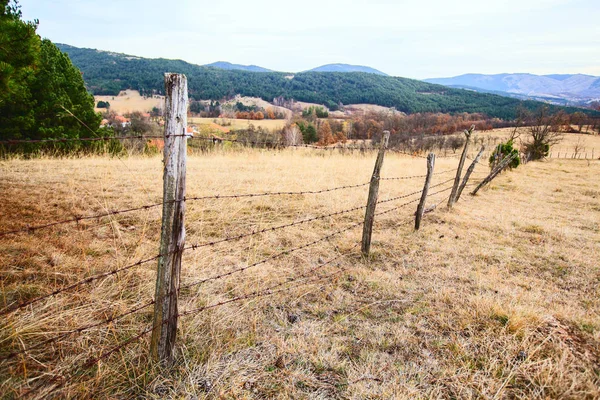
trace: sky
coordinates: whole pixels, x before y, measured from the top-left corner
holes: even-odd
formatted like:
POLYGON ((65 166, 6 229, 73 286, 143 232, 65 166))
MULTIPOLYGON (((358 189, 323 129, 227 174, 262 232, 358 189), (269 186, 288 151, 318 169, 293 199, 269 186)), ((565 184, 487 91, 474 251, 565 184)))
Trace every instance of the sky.
POLYGON ((468 73, 488 74, 525 72, 539 74, 581 73, 600 76, 600 0, 347 0, 343 1, 313 0, 292 1, 254 0, 169 0, 19 0, 25 20, 39 19, 38 34, 55 42, 152 58, 180 59, 197 64, 225 61, 247 65, 252 64, 279 71, 298 72, 331 63, 367 65, 392 75, 419 79, 452 76, 468 73))

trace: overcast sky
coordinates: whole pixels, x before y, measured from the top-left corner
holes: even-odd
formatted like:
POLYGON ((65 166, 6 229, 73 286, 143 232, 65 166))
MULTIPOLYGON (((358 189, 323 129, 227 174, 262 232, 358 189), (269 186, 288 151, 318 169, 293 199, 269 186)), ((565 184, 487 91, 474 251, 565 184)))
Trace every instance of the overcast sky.
POLYGON ((280 71, 297 72, 330 63, 343 63, 367 65, 392 75, 414 78, 447 77, 471 72, 482 73, 524 72, 539 74, 564 73, 582 73, 600 75, 600 0, 347 0, 343 1, 315 0, 282 1, 248 0, 142 0, 20 0, 25 20, 39 19, 39 34, 56 42, 147 57, 180 59, 197 64, 225 61, 241 64, 253 64, 280 71))

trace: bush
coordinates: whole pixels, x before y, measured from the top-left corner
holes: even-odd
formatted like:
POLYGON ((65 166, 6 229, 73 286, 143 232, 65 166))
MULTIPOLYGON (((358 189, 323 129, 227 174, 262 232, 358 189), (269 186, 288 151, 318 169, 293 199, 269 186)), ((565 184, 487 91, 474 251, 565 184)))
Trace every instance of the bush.
POLYGON ((509 140, 508 142, 499 144, 491 155, 489 159, 489 164, 492 169, 496 167, 505 157, 511 155, 516 154, 516 157, 512 161, 506 168, 510 169, 517 168, 521 162, 518 150, 513 148, 513 141, 509 140))
POLYGON ((108 102, 102 101, 98 101, 96 107, 99 108, 109 109, 110 107, 110 103, 108 102))

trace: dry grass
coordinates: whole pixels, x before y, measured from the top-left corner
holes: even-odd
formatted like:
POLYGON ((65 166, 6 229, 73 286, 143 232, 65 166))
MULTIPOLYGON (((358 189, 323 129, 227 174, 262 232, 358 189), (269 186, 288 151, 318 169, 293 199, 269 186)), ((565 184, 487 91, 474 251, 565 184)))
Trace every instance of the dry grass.
MULTIPOLYGON (((588 159, 600 159, 600 140, 597 134, 587 134, 565 133, 562 140, 559 144, 552 147, 551 152, 552 158, 557 158, 560 152, 560 158, 565 158, 565 153, 569 156, 576 152, 583 158, 587 155, 588 159)), ((513 128, 502 128, 500 129, 496 129, 486 132, 477 132, 477 136, 489 136, 503 138, 509 138, 513 128)), ((518 148, 523 143, 528 141, 527 133, 523 133, 517 141, 518 148)))
POLYGON ((292 110, 282 107, 276 106, 260 98, 254 97, 245 97, 237 95, 236 97, 225 103, 225 104, 234 105, 239 102, 247 106, 256 106, 262 108, 266 110, 270 108, 276 111, 284 114, 287 118, 291 118, 293 113, 292 110))
MULTIPOLYGON (((176 365, 166 371, 150 365, 147 358, 147 337, 108 357, 89 371, 80 371, 52 394, 48 394, 73 367, 139 332, 151 323, 151 309, 106 327, 93 329, 7 362, 0 360, 0 393, 6 398, 19 398, 41 382, 47 382, 36 394, 40 397, 119 398, 348 398, 352 399, 431 398, 599 398, 600 310, 598 253, 600 240, 599 162, 556 160, 528 164, 501 176, 475 198, 466 194, 451 211, 441 208, 426 216, 417 234, 410 225, 416 204, 376 220, 372 255, 366 260, 358 255, 359 228, 324 243, 181 294, 181 310, 210 304, 287 280, 341 253, 340 261, 323 269, 328 273, 345 272, 331 279, 292 288, 287 292, 218 307, 180 320, 176 365)), ((0 230, 158 201, 161 196, 161 162, 156 158, 103 159, 13 160, 0 164, 0 230)), ((83 278, 154 255, 158 249, 160 209, 144 211, 0 239, 1 300, 6 304, 34 297, 83 278)), ((369 181, 375 155, 318 155, 324 152, 298 150, 277 152, 254 151, 190 156, 188 167, 188 196, 323 188, 369 181)), ((33 344, 58 333, 120 313, 152 299, 156 265, 147 264, 8 316, 0 322, 0 355, 33 344)), ((202 242, 365 204, 365 187, 319 195, 189 202, 187 213, 187 243, 202 242)), ((182 283, 233 269, 312 240, 361 220, 362 212, 357 212, 184 254, 182 283)), ((385 161, 382 176, 423 174, 426 161, 391 154, 385 161)), ((420 189, 423 180, 382 181, 381 199, 420 189)), ((437 159, 436 171, 454 167, 457 159, 437 159)), ((381 212, 401 203, 397 202, 378 207, 381 212)))
MULTIPOLYGON (((162 109, 164 106, 164 96, 160 96, 156 95, 151 98, 144 98, 137 90, 126 90, 120 92, 118 96, 99 96, 101 95, 94 96, 96 104, 100 101, 105 101, 110 103, 110 109, 121 115, 128 113, 139 111, 140 112, 150 112, 155 107, 162 109)), ((107 111, 104 109, 96 109, 96 111, 107 111)))
POLYGON ((210 118, 188 117, 188 124, 196 124, 202 127, 203 125, 210 126, 216 124, 228 129, 235 130, 248 129, 252 125, 256 128, 261 127, 269 131, 282 129, 285 125, 287 121, 282 119, 274 120, 249 120, 225 118, 210 118))

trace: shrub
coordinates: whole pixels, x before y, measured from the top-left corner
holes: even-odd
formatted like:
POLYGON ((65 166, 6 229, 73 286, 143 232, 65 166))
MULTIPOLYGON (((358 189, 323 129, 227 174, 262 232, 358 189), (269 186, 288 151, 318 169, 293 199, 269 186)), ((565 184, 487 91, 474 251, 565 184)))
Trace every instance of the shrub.
POLYGON ((490 156, 489 161, 490 168, 494 168, 507 156, 511 155, 516 154, 516 156, 512 161, 507 167, 509 169, 517 168, 521 162, 518 150, 513 148, 513 142, 514 141, 510 140, 505 143, 501 143, 497 145, 497 146, 490 156))

